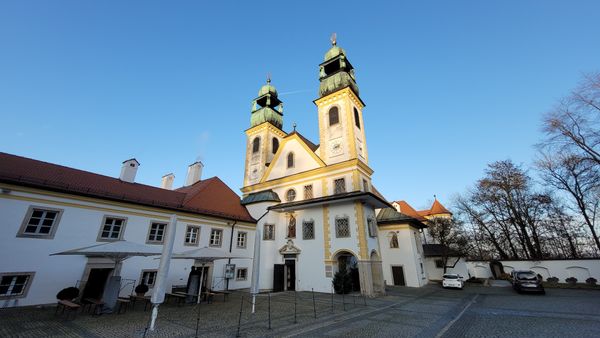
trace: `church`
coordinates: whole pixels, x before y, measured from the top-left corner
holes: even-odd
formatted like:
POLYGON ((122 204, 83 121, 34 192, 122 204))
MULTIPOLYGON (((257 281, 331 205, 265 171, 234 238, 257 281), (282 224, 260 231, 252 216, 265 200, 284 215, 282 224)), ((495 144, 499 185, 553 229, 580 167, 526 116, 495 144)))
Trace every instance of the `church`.
POLYGON ((373 186, 364 126, 363 109, 365 105, 360 96, 354 69, 344 50, 334 40, 319 67, 319 96, 314 102, 317 108, 316 121, 319 127, 319 141, 317 145, 295 130, 288 133, 283 130, 283 106, 276 89, 268 79, 254 100, 249 129, 245 131, 247 139, 242 203, 257 221, 253 279, 256 289, 278 291, 287 290, 331 292, 333 275, 342 267, 354 272, 353 289, 369 296, 384 294, 386 284, 421 286, 428 282, 423 265, 421 231, 427 225, 421 220, 401 213, 398 207, 388 202, 373 186))

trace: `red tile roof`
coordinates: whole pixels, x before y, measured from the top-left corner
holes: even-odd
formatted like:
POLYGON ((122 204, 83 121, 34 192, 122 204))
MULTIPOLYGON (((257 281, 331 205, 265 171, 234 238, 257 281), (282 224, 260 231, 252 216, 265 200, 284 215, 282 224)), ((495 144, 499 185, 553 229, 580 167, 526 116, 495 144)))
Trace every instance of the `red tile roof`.
POLYGON ((248 212, 246 208, 241 205, 239 196, 235 193, 217 177, 199 181, 193 185, 175 190, 168 190, 142 184, 125 182, 115 178, 63 166, 0 152, 0 182, 26 186, 104 199, 194 213, 241 221, 255 222, 248 212))
POLYGON ((432 215, 443 214, 451 214, 451 212, 444 207, 437 199, 435 199, 432 206, 430 210, 430 214, 432 215))
POLYGON ((396 201, 400 208, 400 212, 404 214, 415 218, 421 221, 425 221, 426 220, 421 213, 417 211, 405 201, 403 200, 401 201, 396 201))

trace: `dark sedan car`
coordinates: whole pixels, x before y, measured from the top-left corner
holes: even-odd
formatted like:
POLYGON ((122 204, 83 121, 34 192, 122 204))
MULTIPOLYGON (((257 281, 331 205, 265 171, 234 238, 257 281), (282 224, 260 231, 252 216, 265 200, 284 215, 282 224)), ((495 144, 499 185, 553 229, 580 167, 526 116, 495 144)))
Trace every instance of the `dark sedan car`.
POLYGON ((516 271, 512 273, 513 277, 512 285, 515 290, 520 293, 523 292, 536 292, 544 294, 546 293, 542 284, 542 280, 535 272, 528 270, 523 271, 516 271))

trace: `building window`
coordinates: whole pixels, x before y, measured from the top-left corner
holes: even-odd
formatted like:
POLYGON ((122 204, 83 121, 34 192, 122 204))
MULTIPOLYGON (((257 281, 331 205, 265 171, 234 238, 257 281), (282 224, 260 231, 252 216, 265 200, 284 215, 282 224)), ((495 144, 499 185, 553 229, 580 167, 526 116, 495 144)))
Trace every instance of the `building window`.
POLYGON ((312 220, 308 221, 303 221, 303 239, 306 240, 314 239, 315 238, 314 225, 314 221, 312 220))
POLYGON ((329 111, 329 126, 332 126, 339 123, 339 115, 338 108, 336 107, 332 107, 329 111))
POLYGON ((289 221, 288 225, 287 238, 295 238, 296 236, 296 218, 292 215, 290 215, 289 221))
POLYGON ((263 239, 264 240, 274 240, 275 238, 275 233, 274 235, 275 230, 274 228, 274 224, 264 224, 263 239))
POLYGON ((279 142, 277 138, 273 137, 272 140, 272 152, 274 155, 277 151, 279 147, 279 142))
POLYGON ((444 264, 442 259, 437 259, 436 258, 435 263, 436 268, 444 268, 444 264))
POLYGON ((11 272, 9 273, 0 273, 0 299, 11 298, 18 298, 26 296, 30 285, 35 273, 33 272, 11 272))
POLYGON ((338 179, 334 180, 334 194, 336 194, 345 193, 346 191, 345 179, 343 178, 338 179))
POLYGON ((62 212, 60 209, 55 209, 36 207, 30 207, 26 214, 26 215, 17 235, 19 237, 24 237, 41 238, 52 239, 56 231, 62 212))
POLYGON ((304 188, 304 199, 312 199, 313 197, 313 186, 312 184, 310 185, 305 185, 304 188))
POLYGON ((289 202, 294 201, 296 197, 296 191, 293 189, 289 189, 286 193, 286 200, 289 202))
POLYGON ((399 248, 399 243, 398 238, 396 233, 392 233, 392 235, 390 241, 390 248, 399 248))
POLYGON ((367 191, 368 193, 369 189, 368 181, 365 179, 362 180, 363 184, 363 188, 366 193, 367 191))
POLYGON ((200 228, 201 227, 197 226, 188 225, 186 229, 185 239, 184 243, 185 245, 194 246, 198 245, 199 243, 200 228))
POLYGON ((221 246, 222 240, 222 236, 223 230, 219 229, 211 229, 210 243, 210 246, 221 246))
POLYGON ((99 240, 105 241, 120 240, 124 231, 124 228, 126 223, 126 219, 122 218, 111 217, 105 216, 99 237, 99 240))
POLYGON ((354 109, 354 115, 355 123, 356 127, 360 129, 360 123, 358 110, 355 107, 354 109))
POLYGON ((150 287, 154 286, 157 274, 157 270, 142 270, 141 278, 140 280, 140 284, 144 284, 150 287))
POLYGON ((341 238, 346 237, 350 237, 350 232, 349 219, 348 217, 345 217, 341 218, 336 218, 335 221, 336 237, 341 238))
POLYGON ((287 168, 293 168, 294 166, 294 153, 292 152, 290 152, 287 157, 287 168))
POLYGON ((159 244, 163 243, 164 236, 167 225, 166 223, 162 223, 152 222, 150 226, 149 232, 148 234, 147 243, 154 244, 159 244))
POLYGON ((376 227, 376 223, 374 219, 372 218, 368 218, 367 221, 368 231, 369 237, 376 237, 377 233, 376 227))
POLYGON ((238 268, 236 271, 236 280, 246 280, 247 278, 247 268, 238 268))
POLYGON ((255 139, 254 137, 252 149, 252 153, 256 153, 259 152, 260 144, 260 137, 256 137, 255 139))
POLYGON ((238 232, 237 239, 237 248, 246 248, 247 238, 247 233, 245 232, 238 232))

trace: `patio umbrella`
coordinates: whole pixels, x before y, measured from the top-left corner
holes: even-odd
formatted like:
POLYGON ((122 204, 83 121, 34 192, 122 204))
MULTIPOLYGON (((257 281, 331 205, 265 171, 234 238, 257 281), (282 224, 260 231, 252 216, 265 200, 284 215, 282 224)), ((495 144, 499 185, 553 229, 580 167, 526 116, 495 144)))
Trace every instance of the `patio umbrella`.
MULTIPOLYGON (((171 259, 193 259, 201 263, 203 268, 205 264, 221 259, 251 259, 248 257, 239 257, 232 254, 215 248, 204 247, 197 249, 191 250, 178 254, 173 254, 171 259)), ((204 269, 202 269, 200 279, 198 295, 197 304, 200 304, 201 294, 203 281, 204 269)), ((199 308, 198 310, 197 320, 196 327, 196 338, 198 335, 198 331, 200 315, 199 308)))
MULTIPOLYGON (((123 240, 113 242, 98 244, 51 254, 51 256, 58 255, 80 255, 90 257, 104 257, 113 260, 116 268, 119 263, 131 257, 138 256, 147 256, 160 255, 161 251, 160 247, 140 244, 123 240)), ((104 300, 107 307, 112 309, 116 304, 120 287, 120 276, 112 276, 105 288, 105 295, 104 300)))

